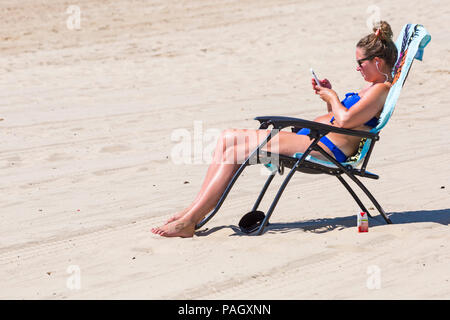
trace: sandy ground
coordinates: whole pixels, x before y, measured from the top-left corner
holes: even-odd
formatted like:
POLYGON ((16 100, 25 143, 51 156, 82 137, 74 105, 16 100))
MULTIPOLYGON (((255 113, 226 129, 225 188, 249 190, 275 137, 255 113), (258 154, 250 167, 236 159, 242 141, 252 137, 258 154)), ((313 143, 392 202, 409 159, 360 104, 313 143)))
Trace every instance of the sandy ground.
MULTIPOLYGON (((377 1, 381 18, 390 22, 396 37, 404 23, 422 23, 433 36, 422 61, 414 64, 391 121, 383 131, 367 169, 380 175, 380 180, 364 181, 395 223, 386 226, 368 201, 364 201, 374 215, 368 234, 356 233, 356 203, 333 177, 296 174, 281 198, 267 232, 259 237, 243 235, 236 227, 241 216, 250 210, 265 180, 260 166, 249 166, 235 185, 217 216, 190 239, 166 239, 152 234, 149 230, 192 202, 201 185, 209 162, 191 157, 178 165, 172 154, 177 143, 173 137, 180 132, 189 133, 192 138, 229 128, 258 128, 254 116, 281 115, 311 119, 325 112, 325 105, 311 92, 309 67, 330 80, 340 97, 365 85, 355 67, 354 48, 357 41, 369 31, 366 22, 371 16, 372 1, 340 1, 338 6, 325 1, 254 0, 124 1, 3 0, 0 4, 0 196, 0 299, 450 299, 449 94, 449 51, 448 21, 450 6, 447 1, 377 1), (72 23, 77 11, 67 11, 71 4, 80 8, 80 29, 72 23)), ((284 177, 277 177, 260 207, 265 211, 284 177)))

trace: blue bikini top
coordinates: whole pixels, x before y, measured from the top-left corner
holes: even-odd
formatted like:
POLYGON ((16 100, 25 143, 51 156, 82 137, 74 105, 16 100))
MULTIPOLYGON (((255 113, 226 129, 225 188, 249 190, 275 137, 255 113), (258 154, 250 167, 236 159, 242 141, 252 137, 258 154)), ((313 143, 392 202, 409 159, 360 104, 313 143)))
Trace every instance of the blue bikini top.
MULTIPOLYGON (((341 101, 342 104, 348 109, 349 109, 360 100, 359 94, 350 92, 351 93, 346 93, 346 95, 345 99, 341 101)), ((375 117, 373 117, 373 118, 364 124, 364 125, 368 126, 372 128, 376 127, 378 125, 378 121, 379 119, 375 117)), ((333 123, 334 119, 334 117, 333 116, 329 123, 333 123)))

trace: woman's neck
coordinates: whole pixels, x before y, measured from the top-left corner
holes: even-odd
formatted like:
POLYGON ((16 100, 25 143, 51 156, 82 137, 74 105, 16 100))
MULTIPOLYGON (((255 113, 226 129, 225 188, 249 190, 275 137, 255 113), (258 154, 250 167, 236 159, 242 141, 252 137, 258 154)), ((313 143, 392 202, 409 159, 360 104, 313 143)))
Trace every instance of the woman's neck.
POLYGON ((388 82, 392 83, 392 76, 390 74, 386 73, 386 77, 384 74, 374 81, 372 82, 371 86, 372 86, 378 83, 383 83, 388 82))

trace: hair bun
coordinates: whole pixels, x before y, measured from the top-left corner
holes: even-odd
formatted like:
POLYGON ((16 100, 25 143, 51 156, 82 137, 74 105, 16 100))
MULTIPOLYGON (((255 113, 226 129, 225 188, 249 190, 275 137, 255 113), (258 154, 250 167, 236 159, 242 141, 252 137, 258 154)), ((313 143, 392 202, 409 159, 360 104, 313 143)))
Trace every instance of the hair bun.
POLYGON ((377 36, 379 38, 382 40, 387 41, 392 40, 393 36, 393 33, 391 28, 389 24, 385 21, 380 21, 376 23, 375 22, 373 30, 374 32, 377 36))
POLYGON ((357 44, 357 48, 361 48, 365 57, 378 57, 384 59, 388 67, 392 69, 396 63, 398 54, 396 45, 392 40, 393 34, 392 30, 389 24, 385 21, 380 21, 376 23, 375 22, 373 30, 374 32, 367 35, 360 39, 357 44))

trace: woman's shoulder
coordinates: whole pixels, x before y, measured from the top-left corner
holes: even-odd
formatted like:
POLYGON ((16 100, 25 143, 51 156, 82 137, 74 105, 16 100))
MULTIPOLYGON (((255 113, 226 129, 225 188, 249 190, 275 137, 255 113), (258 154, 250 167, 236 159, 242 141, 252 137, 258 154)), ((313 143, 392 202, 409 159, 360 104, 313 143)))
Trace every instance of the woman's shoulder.
POLYGON ((360 97, 363 97, 364 95, 371 94, 379 94, 388 93, 391 87, 392 86, 390 82, 386 82, 382 83, 377 83, 369 86, 363 89, 359 92, 360 97))
POLYGON ((389 91, 390 87, 391 89, 392 84, 391 82, 387 82, 387 81, 383 83, 377 83, 372 86, 372 88, 377 88, 379 90, 389 91))

